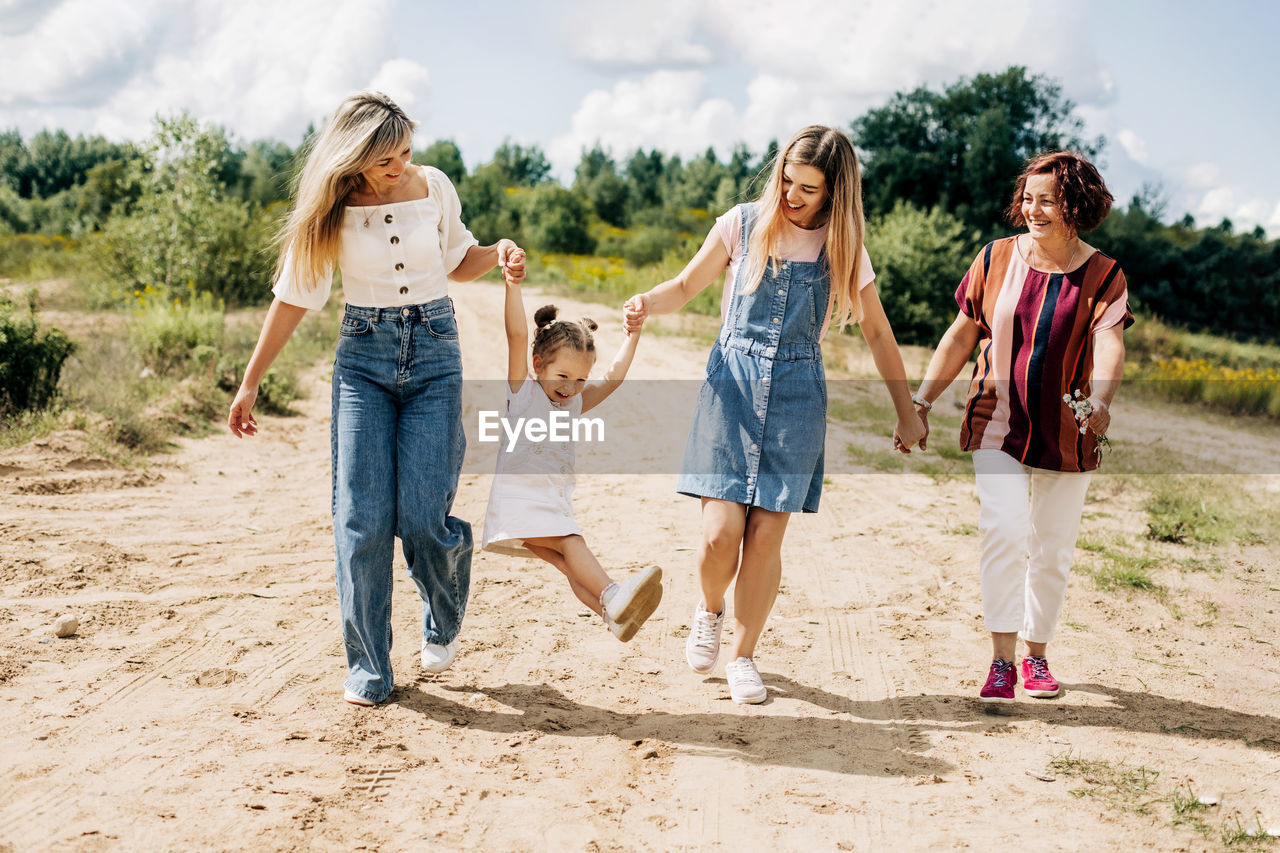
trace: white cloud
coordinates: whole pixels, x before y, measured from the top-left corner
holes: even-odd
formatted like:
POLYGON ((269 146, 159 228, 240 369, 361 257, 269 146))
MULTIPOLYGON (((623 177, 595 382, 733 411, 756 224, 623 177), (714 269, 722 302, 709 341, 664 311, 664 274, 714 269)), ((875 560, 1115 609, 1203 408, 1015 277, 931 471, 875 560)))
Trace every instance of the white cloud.
POLYGON ((637 148, 655 148, 687 157, 713 147, 723 150, 742 137, 740 120, 727 100, 704 98, 707 77, 701 71, 658 71, 638 81, 624 80, 608 91, 600 90, 589 93, 572 117, 570 131, 554 139, 547 148, 548 157, 558 175, 569 176, 580 159, 581 151, 599 142, 617 157, 625 156, 637 148))
POLYGON ((145 0, 119 7, 88 0, 64 0, 14 34, 0 35, 0 54, 6 58, 0 68, 0 106, 7 108, 34 108, 54 106, 91 106, 127 81, 177 18, 177 9, 158 0, 145 0))
POLYGON ((569 55, 593 64, 606 67, 672 65, 682 66, 707 64, 713 60, 711 49, 694 40, 701 4, 695 0, 651 0, 629 3, 601 3, 596 0, 575 0, 561 5, 559 10, 569 55))
POLYGON ((1100 103, 1110 98, 1111 84, 1089 47, 1083 11, 1070 6, 1054 12, 1027 2, 984 0, 966 4, 920 0, 892 3, 833 3, 828 0, 794 0, 782 6, 766 0, 708 0, 703 20, 708 30, 725 42, 730 52, 765 73, 792 79, 809 90, 878 99, 907 88, 953 82, 958 76, 999 70, 1018 64, 1071 81, 1066 93, 1077 100, 1100 103), (1053 31, 1054 39, 1042 38, 1045 31, 1053 31))
POLYGON ((392 18, 393 0, 282 0, 264 4, 251 0, 139 0, 108 4, 90 0, 63 0, 33 26, 18 35, 0 36, 0 53, 7 57, 0 71, 0 125, 12 124, 16 117, 28 122, 41 113, 60 116, 59 125, 75 132, 101 133, 113 138, 140 138, 150 132, 153 116, 183 111, 230 128, 243 138, 272 137, 288 141, 296 139, 310 122, 317 122, 349 92, 377 84, 410 101, 423 95, 428 82, 427 69, 414 61, 387 56, 387 33, 370 23, 392 18))
POLYGON ((706 76, 681 76, 662 69, 586 94, 572 118, 570 129, 552 142, 548 152, 559 175, 576 163, 579 151, 599 140, 610 143, 616 155, 651 146, 686 155, 712 146, 725 154, 733 143, 742 140, 758 152, 773 138, 784 142, 796 129, 813 122, 842 126, 896 92, 922 85, 937 87, 963 77, 1019 65, 1072 83, 1063 93, 1102 113, 1112 98, 1113 83, 1091 50, 1084 15, 1073 7, 1055 12, 1032 7, 1031 3, 988 0, 963 4, 927 0, 893 3, 833 3, 828 0, 791 0, 783 6, 769 0, 688 0, 685 5, 673 4, 668 28, 655 26, 662 14, 640 15, 648 4, 628 4, 626 12, 601 12, 600 29, 613 29, 618 39, 634 39, 638 47, 612 46, 617 55, 659 63, 699 30, 712 39, 717 51, 756 71, 745 90, 745 106, 705 96, 706 76), (618 15, 634 16, 629 26, 618 27, 618 15), (1054 32, 1054 39, 1040 37, 1046 31, 1054 32))
POLYGON ((1141 165, 1149 165, 1149 155, 1145 142, 1134 132, 1127 128, 1121 128, 1115 135, 1121 146, 1131 159, 1141 165))
POLYGON ((1209 190, 1202 196, 1199 204, 1193 213, 1199 221, 1211 224, 1215 224, 1224 217, 1228 217, 1236 208, 1235 193, 1231 187, 1221 186, 1209 190))
POLYGON ((1223 218, 1230 219, 1236 232, 1245 232, 1261 225, 1272 237, 1280 235, 1280 204, 1274 200, 1255 196, 1240 202, 1242 192, 1238 186, 1222 185, 1210 189, 1202 195, 1193 212, 1199 224, 1206 226, 1217 225, 1223 218))
POLYGON ((384 63, 371 82, 371 88, 382 92, 390 97, 403 109, 410 111, 428 87, 430 78, 429 70, 415 61, 405 59, 393 59, 384 63))
POLYGON ((1202 162, 1191 166, 1186 170, 1185 181, 1189 187, 1200 189, 1212 188, 1221 184, 1223 180, 1222 170, 1217 164, 1210 162, 1202 162))

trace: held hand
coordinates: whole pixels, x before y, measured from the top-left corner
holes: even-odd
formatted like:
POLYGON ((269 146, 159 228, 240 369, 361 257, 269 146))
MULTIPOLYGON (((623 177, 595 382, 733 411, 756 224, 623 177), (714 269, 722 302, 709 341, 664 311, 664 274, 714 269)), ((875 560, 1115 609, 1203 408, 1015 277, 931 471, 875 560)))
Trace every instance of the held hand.
POLYGON ((497 244, 498 265, 502 272, 504 279, 508 284, 517 285, 525 279, 525 252, 512 240, 503 237, 497 244))
POLYGON ((917 405, 916 410, 922 424, 924 430, 924 434, 919 440, 919 449, 924 452, 927 448, 927 440, 930 433, 930 426, 928 420, 928 411, 917 405))
POLYGON ((251 413, 258 391, 257 386, 250 386, 242 385, 239 389, 233 402, 228 417, 228 429, 238 437, 255 436, 258 428, 256 420, 251 413))
POLYGON ((1111 418, 1108 406, 1097 397, 1092 397, 1088 399, 1093 410, 1087 422, 1090 429, 1096 436, 1101 437, 1105 436, 1110 424, 1111 418))
POLYGON ((911 446, 924 439, 927 434, 927 429, 922 419, 913 415, 908 417, 899 419, 894 432, 893 443, 894 449, 908 455, 911 451, 911 446))
POLYGON ((651 299, 647 293, 633 295, 624 304, 624 327, 629 334, 640 330, 649 315, 651 303, 651 299))

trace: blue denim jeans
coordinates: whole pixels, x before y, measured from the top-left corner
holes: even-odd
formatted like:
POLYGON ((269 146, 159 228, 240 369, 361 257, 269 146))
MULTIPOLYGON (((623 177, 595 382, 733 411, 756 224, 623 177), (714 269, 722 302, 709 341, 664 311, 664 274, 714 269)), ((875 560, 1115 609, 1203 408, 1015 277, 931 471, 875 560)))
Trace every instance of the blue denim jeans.
POLYGON ((383 702, 395 688, 390 658, 393 539, 399 536, 408 569, 423 601, 423 636, 429 642, 446 645, 456 637, 466 608, 473 539, 469 523, 450 516, 466 444, 461 417, 462 376, 459 344, 451 300, 446 298, 424 304, 381 309, 346 306, 334 365, 331 427, 336 580, 349 675, 345 688, 373 702, 383 702))

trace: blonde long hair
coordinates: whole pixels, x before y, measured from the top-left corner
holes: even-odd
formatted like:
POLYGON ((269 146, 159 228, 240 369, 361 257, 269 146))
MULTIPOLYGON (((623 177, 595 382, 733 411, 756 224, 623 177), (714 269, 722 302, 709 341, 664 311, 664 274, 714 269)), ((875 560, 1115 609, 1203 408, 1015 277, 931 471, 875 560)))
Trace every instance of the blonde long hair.
POLYGON ((281 249, 276 271, 277 278, 287 273, 310 289, 322 278, 338 260, 342 222, 347 196, 363 186, 362 173, 380 160, 395 154, 411 137, 416 125, 390 98, 380 92, 365 90, 346 97, 313 142, 297 181, 295 206, 276 239, 281 249))
POLYGON ((758 202, 758 218, 749 239, 747 261, 742 277, 742 293, 751 293, 759 286, 768 263, 777 264, 781 236, 787 223, 782 212, 784 167, 788 164, 812 166, 823 173, 828 194, 827 207, 829 218, 825 246, 830 281, 835 304, 833 323, 839 328, 862 320, 862 309, 858 291, 865 224, 863 212, 860 171, 855 150, 848 137, 837 129, 812 124, 797 132, 775 158, 768 182, 758 202))

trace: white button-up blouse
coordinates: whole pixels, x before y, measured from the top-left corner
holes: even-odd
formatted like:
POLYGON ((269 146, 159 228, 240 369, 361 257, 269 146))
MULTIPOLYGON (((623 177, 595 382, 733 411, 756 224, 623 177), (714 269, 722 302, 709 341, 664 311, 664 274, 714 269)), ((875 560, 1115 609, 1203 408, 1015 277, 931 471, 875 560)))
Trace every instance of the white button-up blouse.
MULTIPOLYGON (((479 243, 461 221, 461 204, 455 188, 443 171, 427 166, 428 197, 374 206, 346 206, 342 227, 338 265, 341 270, 346 302, 351 305, 382 308, 426 303, 448 295, 448 274, 457 268, 470 248, 479 243)), ((273 293, 283 302, 309 309, 320 309, 327 302, 332 286, 332 269, 318 282, 299 282, 287 264, 273 287, 273 293)))

